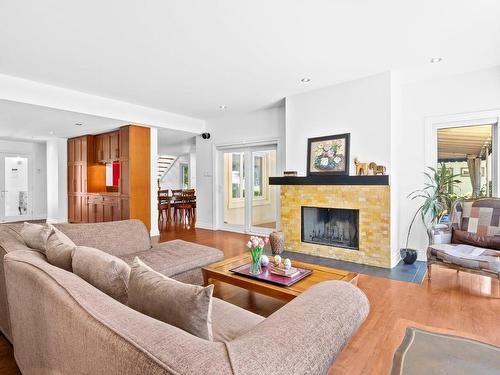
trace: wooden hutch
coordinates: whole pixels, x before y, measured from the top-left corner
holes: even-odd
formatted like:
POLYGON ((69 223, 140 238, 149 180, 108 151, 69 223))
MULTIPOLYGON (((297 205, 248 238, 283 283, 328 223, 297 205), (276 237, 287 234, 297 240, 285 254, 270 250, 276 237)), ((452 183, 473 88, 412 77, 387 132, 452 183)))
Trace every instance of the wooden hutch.
POLYGON ((89 223, 122 220, 133 218, 142 220, 150 230, 150 129, 134 125, 122 126, 119 130, 102 134, 82 136, 68 139, 68 215, 70 223, 89 223))

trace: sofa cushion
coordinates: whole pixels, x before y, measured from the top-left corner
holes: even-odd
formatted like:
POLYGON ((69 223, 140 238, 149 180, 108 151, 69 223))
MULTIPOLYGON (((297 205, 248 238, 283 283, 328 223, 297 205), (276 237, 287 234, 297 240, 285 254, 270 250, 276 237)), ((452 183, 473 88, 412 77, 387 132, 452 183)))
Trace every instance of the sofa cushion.
POLYGON ((444 262, 458 265, 464 267, 474 269, 483 270, 496 273, 500 273, 500 252, 494 250, 481 248, 469 245, 435 244, 430 246, 431 254, 444 262))
POLYGON ((96 248, 106 252, 117 256, 121 256, 147 250, 151 248, 151 242, 149 234, 143 222, 139 220, 125 220, 123 221, 117 221, 100 223, 84 224, 55 224, 55 226, 68 236, 77 246, 86 246, 96 248))
POLYGON ((222 260, 224 256, 223 252, 217 249, 181 240, 172 240, 174 241, 163 242, 156 245, 150 250, 145 251, 121 257, 127 264, 132 264, 136 255, 144 263, 158 272, 170 277, 195 269, 200 268, 212 263, 222 260))
POLYGON ((464 244, 473 246, 478 247, 490 249, 500 250, 500 236, 492 236, 480 235, 476 233, 471 233, 463 230, 453 229, 451 243, 456 244, 464 244))
POLYGON ((56 228, 50 225, 49 226, 52 231, 47 241, 46 250, 45 254, 49 263, 53 265, 66 270, 72 273, 72 256, 76 246, 66 235, 56 228))
POLYGON ((129 293, 128 306, 153 318, 175 326, 203 339, 213 340, 211 316, 212 312, 212 303, 213 285, 203 287, 182 283, 158 273, 143 263, 136 257, 131 268, 129 284, 129 293))
POLYGON ((248 332, 266 318, 214 297, 212 307, 212 319, 213 341, 228 342, 248 332))
POLYGON ((25 222, 20 230, 20 234, 28 247, 45 253, 47 244, 47 240, 52 233, 52 229, 44 225, 37 224, 25 222))
POLYGON ((128 285, 130 273, 130 266, 120 259, 112 255, 100 250, 88 247, 78 246, 75 250, 73 256, 73 272, 89 283, 116 300, 122 303, 127 303, 128 297, 128 285))

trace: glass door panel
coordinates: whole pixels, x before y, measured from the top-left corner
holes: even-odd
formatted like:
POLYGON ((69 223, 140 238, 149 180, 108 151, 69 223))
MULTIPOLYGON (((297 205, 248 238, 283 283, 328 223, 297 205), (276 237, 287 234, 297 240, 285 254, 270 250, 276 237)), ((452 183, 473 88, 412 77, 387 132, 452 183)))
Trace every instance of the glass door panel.
POLYGON ((219 150, 218 192, 219 206, 219 215, 218 220, 219 226, 223 229, 264 235, 269 233, 276 227, 279 199, 277 186, 269 186, 269 177, 277 174, 277 153, 275 144, 274 145, 260 146, 219 150))
POLYGON ((245 224, 245 152, 240 151, 223 152, 223 176, 224 180, 223 215, 223 225, 238 226, 244 228, 245 224))
POLYGON ((16 156, 2 156, 2 180, 0 180, 1 192, 1 208, 0 213, 2 221, 18 221, 27 219, 30 215, 29 202, 29 161, 28 157, 16 156))
POLYGON ((276 152, 276 148, 271 149, 251 151, 252 169, 252 179, 251 183, 252 187, 251 212, 251 231, 258 233, 266 233, 276 228, 278 199, 277 194, 277 187, 273 185, 269 185, 269 177, 276 176, 277 169, 276 152))

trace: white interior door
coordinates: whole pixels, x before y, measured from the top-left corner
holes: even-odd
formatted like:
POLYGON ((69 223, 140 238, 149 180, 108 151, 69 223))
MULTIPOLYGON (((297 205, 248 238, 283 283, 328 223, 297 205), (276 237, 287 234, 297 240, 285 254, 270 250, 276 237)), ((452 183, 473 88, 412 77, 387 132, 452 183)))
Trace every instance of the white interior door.
POLYGON ((0 154, 0 221, 5 222, 28 220, 32 218, 32 189, 30 189, 30 179, 32 167, 31 158, 25 155, 5 154, 0 154))
POLYGON ((269 185, 269 177, 277 174, 277 155, 276 144, 267 146, 257 146, 241 148, 226 148, 219 151, 218 182, 218 226, 221 229, 246 233, 267 234, 276 228, 279 202, 278 188, 269 185))

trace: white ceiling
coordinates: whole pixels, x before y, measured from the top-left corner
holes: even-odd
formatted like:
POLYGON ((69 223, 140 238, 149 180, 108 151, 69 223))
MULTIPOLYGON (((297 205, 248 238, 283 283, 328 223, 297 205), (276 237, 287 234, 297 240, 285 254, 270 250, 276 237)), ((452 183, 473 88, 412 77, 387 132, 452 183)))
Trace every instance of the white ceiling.
POLYGON ((39 141, 46 140, 53 137, 70 137, 88 134, 93 134, 115 129, 128 124, 127 122, 108 118, 61 110, 40 106, 9 101, 4 100, 0 100, 0 138, 31 139, 35 141, 39 141), (75 123, 81 123, 83 126, 76 126, 75 123))
POLYGON ((500 64, 500 0, 459 1, 455 0, 252 0, 213 0, 157 1, 89 0, 84 1, 24 0, 0 2, 0 73, 11 75, 84 92, 201 118, 220 116, 219 104, 227 105, 227 112, 247 111, 271 105, 286 96, 348 80, 393 69, 406 69, 414 73, 425 71, 467 71, 500 64), (443 63, 429 64, 429 58, 443 56, 443 63), (311 83, 300 83, 301 77, 311 77, 311 83))

